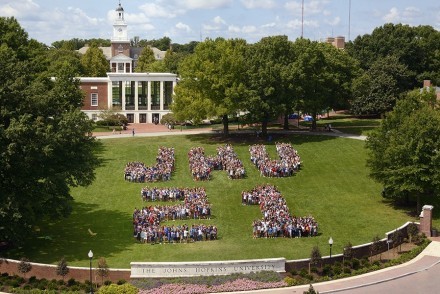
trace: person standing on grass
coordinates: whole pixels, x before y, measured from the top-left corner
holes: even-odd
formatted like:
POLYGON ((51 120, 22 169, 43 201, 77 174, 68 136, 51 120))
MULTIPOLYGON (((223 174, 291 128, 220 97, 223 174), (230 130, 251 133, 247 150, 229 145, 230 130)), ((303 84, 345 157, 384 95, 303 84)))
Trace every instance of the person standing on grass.
POLYGON ((132 136, 136 135, 135 134, 135 129, 133 127, 132 132, 132 136))

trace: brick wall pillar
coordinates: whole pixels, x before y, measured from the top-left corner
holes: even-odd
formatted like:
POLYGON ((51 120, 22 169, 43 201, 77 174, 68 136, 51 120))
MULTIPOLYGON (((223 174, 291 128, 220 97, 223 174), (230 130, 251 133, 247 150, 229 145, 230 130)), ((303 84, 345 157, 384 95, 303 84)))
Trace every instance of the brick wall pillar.
POLYGON ((422 209, 422 211, 420 215, 420 232, 424 233, 427 237, 431 237, 432 221, 432 211, 434 207, 431 205, 424 205, 422 209))

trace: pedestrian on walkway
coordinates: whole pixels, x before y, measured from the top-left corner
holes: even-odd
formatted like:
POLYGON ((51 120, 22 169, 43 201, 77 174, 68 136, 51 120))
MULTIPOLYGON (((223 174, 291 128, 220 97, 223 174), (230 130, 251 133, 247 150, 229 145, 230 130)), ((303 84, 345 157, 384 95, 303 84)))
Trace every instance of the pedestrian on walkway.
POLYGON ((132 136, 136 135, 135 134, 135 129, 133 127, 132 132, 132 136))

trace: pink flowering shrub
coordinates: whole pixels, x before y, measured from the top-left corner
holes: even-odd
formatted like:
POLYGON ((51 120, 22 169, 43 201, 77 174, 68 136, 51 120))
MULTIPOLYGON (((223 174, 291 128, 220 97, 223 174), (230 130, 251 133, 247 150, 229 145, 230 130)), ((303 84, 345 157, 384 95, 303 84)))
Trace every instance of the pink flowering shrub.
POLYGON ((172 293, 187 294, 221 292, 241 291, 245 291, 261 289, 278 288, 288 286, 284 281, 274 282, 262 282, 250 280, 251 279, 242 278, 236 280, 218 285, 214 285, 210 286, 201 284, 185 284, 181 283, 175 284, 165 284, 153 289, 145 290, 140 290, 138 294, 153 294, 172 293))

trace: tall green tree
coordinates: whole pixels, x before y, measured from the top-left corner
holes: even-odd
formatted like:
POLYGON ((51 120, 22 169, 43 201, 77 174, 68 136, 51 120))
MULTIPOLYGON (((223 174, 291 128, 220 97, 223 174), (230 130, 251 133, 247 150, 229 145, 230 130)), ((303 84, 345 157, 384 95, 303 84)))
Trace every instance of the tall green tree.
MULTIPOLYGON (((18 242, 31 231, 36 222, 50 217, 55 219, 68 215, 71 210, 70 186, 88 185, 94 180, 94 169, 99 163, 95 153, 97 142, 91 135, 92 124, 85 114, 80 111, 83 95, 79 88, 79 81, 74 78, 74 72, 68 67, 59 70, 59 75, 55 80, 51 80, 41 64, 36 64, 36 60, 46 59, 34 58, 35 54, 45 54, 45 51, 33 51, 30 46, 23 50, 31 41, 24 39, 23 44, 16 47, 4 42, 0 46, 0 106, 0 241, 18 242)), ((6 34, 17 34, 18 39, 23 32, 13 25, 13 31, 6 34)), ((16 23, 15 19, 7 19, 6 22, 16 23)))
POLYGON ((148 46, 144 47, 139 58, 137 65, 135 69, 136 72, 151 72, 152 70, 152 64, 156 62, 156 58, 155 58, 153 50, 148 46))
POLYGON ((81 62, 81 56, 78 52, 73 50, 67 49, 65 47, 58 49, 52 48, 48 50, 47 55, 48 70, 48 74, 54 77, 58 76, 59 71, 66 67, 70 67, 74 73, 78 76, 86 76, 86 70, 81 62))
POLYGON ((262 38, 259 42, 249 46, 251 47, 247 51, 247 61, 248 65, 246 74, 248 87, 248 97, 244 103, 246 111, 249 111, 249 117, 253 120, 261 122, 263 136, 267 135, 267 127, 269 122, 280 115, 289 112, 293 96, 289 89, 295 89, 290 86, 290 77, 291 65, 294 60, 294 49, 291 43, 286 36, 274 36, 262 38))
POLYGON ((398 101, 394 110, 389 113, 378 128, 372 132, 366 143, 369 154, 367 162, 371 177, 384 186, 385 197, 395 200, 409 199, 417 202, 417 212, 420 212, 420 202, 422 198, 438 197, 440 190, 440 169, 438 169, 440 162, 440 111, 431 104, 435 98, 434 89, 421 91, 415 90, 408 94, 406 98, 398 101))
POLYGON ((374 62, 372 66, 356 79, 353 81, 353 100, 351 104, 351 108, 352 112, 359 115, 364 114, 383 114, 392 110, 396 102, 402 93, 406 91, 409 77, 407 67, 400 63, 399 59, 395 56, 388 56, 384 57, 380 57, 374 62))
POLYGON ((312 129, 316 129, 316 121, 317 115, 325 109, 340 104, 349 99, 352 79, 356 74, 356 62, 343 51, 325 43, 311 42, 298 57, 293 66, 294 83, 299 87, 299 94, 302 98, 301 104, 303 112, 308 113, 313 117, 312 129))
POLYGON ((407 74, 409 78, 405 90, 411 90, 420 86, 424 79, 432 79, 436 84, 440 84, 440 63, 439 59, 440 45, 440 32, 430 26, 422 26, 412 27, 408 25, 389 23, 374 29, 372 33, 359 36, 352 42, 348 43, 346 47, 347 52, 356 59, 357 59, 364 70, 368 69, 375 63, 376 59, 392 55, 397 57, 401 64, 407 67, 407 74))
POLYGON ((81 58, 81 63, 85 70, 85 75, 93 77, 105 77, 107 73, 110 69, 109 67, 109 63, 106 58, 103 52, 96 43, 92 43, 91 45, 81 58))
MULTIPOLYGON (((195 95, 208 102, 200 104, 208 116, 217 116, 222 118, 224 134, 228 134, 229 115, 235 115, 240 109, 241 103, 245 97, 246 88, 245 90, 244 78, 246 70, 245 55, 247 47, 246 41, 242 39, 228 39, 218 38, 214 40, 208 39, 198 45, 194 54, 186 57, 179 68, 181 79, 176 88, 175 100, 177 105, 182 105, 181 101, 189 101, 192 97, 186 97, 182 95, 195 95), (177 90, 177 88, 185 88, 185 90, 177 90)), ((173 107, 173 111, 179 111, 179 107, 173 107)), ((198 103, 201 100, 193 100, 198 103)))

